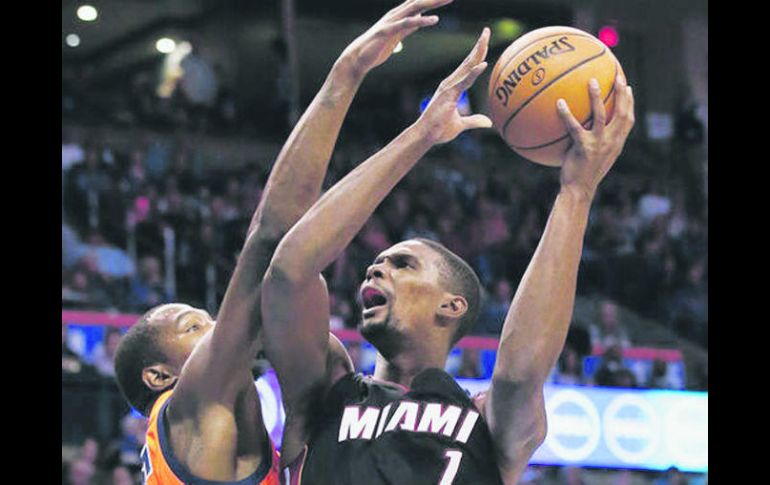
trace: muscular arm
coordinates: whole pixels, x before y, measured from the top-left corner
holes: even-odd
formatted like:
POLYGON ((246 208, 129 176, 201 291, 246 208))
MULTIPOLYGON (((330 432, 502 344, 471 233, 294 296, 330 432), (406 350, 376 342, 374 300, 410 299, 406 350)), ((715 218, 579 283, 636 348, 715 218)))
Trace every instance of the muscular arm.
POLYGON ((338 59, 322 87, 301 118, 283 147, 272 170, 259 205, 252 218, 242 250, 224 296, 214 329, 205 336, 185 364, 168 410, 172 431, 183 429, 177 436, 184 437, 174 441, 175 453, 199 476, 211 479, 233 479, 232 459, 236 453, 236 442, 247 440, 254 453, 261 454, 267 435, 264 429, 250 371, 251 364, 260 346, 261 318, 261 282, 275 248, 283 235, 317 199, 341 125, 363 76, 356 68, 355 58, 349 52, 338 59), (254 408, 254 414, 248 414, 247 423, 236 423, 236 409, 254 408))
MULTIPOLYGON (((360 165, 331 188, 301 219, 288 233, 277 248, 263 285, 266 350, 280 380, 288 416, 306 416, 312 402, 319 398, 331 383, 325 364, 328 359, 328 294, 319 273, 337 257, 353 238, 376 208, 397 183, 433 145, 449 141, 466 129, 491 126, 491 121, 483 115, 460 117, 455 105, 461 93, 470 86, 487 65, 483 62, 490 33, 486 28, 474 49, 456 71, 442 83, 421 118, 380 151, 360 165)), ((294 457, 288 452, 284 457, 290 461, 294 457)))
POLYGON ((195 389, 195 394, 213 400, 220 400, 234 395, 229 388, 233 383, 237 389, 241 382, 235 378, 238 370, 247 368, 256 353, 255 343, 261 328, 260 285, 274 250, 283 235, 317 199, 342 122, 360 83, 360 78, 355 76, 351 59, 342 56, 333 67, 324 84, 288 138, 275 163, 265 188, 262 199, 252 218, 245 242, 226 291, 210 340, 206 342, 207 352, 196 351, 189 360, 179 386, 183 385, 188 374, 195 375, 190 387, 195 389))
POLYGON ((543 386, 563 347, 573 311, 578 269, 590 207, 598 184, 617 159, 633 123, 633 98, 625 83, 617 82, 617 112, 611 123, 605 126, 605 115, 600 96, 594 90, 590 91, 596 124, 590 131, 584 130, 565 108, 559 111, 574 141, 562 164, 561 189, 555 201, 541 239, 514 297, 503 327, 490 390, 483 408, 497 447, 499 465, 506 484, 516 483, 532 454, 545 438, 546 429, 543 386))
POLYGON ((196 388, 196 394, 206 393, 214 401, 233 396, 229 389, 233 381, 239 386, 234 370, 248 366, 256 353, 257 338, 261 330, 261 282, 278 242, 317 199, 342 123, 361 82, 369 71, 386 60, 399 40, 420 28, 435 23, 436 18, 415 15, 427 9, 445 4, 452 0, 411 0, 399 7, 404 15, 389 22, 382 20, 350 44, 339 57, 320 90, 294 128, 278 156, 266 185, 262 199, 252 218, 246 240, 222 302, 216 325, 206 346, 206 357, 191 358, 188 367, 199 367, 196 371, 185 369, 196 376, 190 387, 196 388))

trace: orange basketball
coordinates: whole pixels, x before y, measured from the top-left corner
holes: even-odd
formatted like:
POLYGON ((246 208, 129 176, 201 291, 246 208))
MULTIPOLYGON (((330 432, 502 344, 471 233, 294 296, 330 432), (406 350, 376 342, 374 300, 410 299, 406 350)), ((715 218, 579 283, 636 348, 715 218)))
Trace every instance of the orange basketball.
POLYGON ((536 163, 551 166, 561 166, 561 157, 571 144, 571 140, 557 111, 556 104, 560 97, 566 101, 574 117, 587 129, 593 123, 588 86, 590 78, 596 78, 599 83, 607 115, 607 122, 611 119, 614 106, 614 82, 617 75, 625 76, 619 63, 608 47, 592 35, 575 28, 560 26, 553 26, 534 30, 517 39, 503 52, 492 71, 488 93, 490 117, 501 136, 516 153, 536 163))

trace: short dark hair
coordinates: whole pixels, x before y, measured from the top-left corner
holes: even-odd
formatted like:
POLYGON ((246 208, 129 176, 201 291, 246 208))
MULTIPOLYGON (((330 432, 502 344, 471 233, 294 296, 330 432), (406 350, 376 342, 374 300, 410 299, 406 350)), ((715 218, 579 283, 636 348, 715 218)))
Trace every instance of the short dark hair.
POLYGON ((442 263, 440 269, 441 285, 450 292, 464 297, 468 304, 467 312, 461 317, 457 330, 452 338, 451 345, 453 346, 474 327, 480 309, 481 291, 481 283, 475 272, 467 262, 437 241, 423 238, 414 238, 413 240, 423 243, 438 253, 441 257, 442 263))
POLYGON ((148 317, 156 308, 147 311, 122 337, 115 352, 114 364, 117 384, 121 392, 130 405, 145 416, 149 415, 151 405, 163 391, 156 391, 149 388, 143 381, 143 369, 154 364, 165 363, 167 359, 160 343, 160 328, 149 324, 148 317))

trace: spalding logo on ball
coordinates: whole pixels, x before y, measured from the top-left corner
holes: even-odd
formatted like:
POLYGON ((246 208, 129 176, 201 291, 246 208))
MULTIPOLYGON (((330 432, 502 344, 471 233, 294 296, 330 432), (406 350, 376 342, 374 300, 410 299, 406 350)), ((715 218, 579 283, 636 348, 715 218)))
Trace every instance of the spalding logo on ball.
POLYGON ((515 152, 531 161, 548 166, 560 166, 562 156, 572 143, 556 108, 556 100, 562 98, 567 102, 574 117, 586 128, 591 127, 592 119, 588 82, 592 77, 598 80, 607 115, 607 122, 611 119, 614 106, 614 82, 617 75, 625 76, 619 62, 606 45, 589 33, 571 27, 553 26, 534 30, 517 39, 503 52, 492 71, 488 94, 490 117, 501 136, 515 152))

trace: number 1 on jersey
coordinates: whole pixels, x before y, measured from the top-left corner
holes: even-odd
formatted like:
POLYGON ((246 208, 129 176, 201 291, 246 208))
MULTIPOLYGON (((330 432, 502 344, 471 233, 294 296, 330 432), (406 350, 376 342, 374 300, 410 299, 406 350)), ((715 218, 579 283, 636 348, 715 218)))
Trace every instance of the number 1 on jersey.
POLYGON ((462 452, 458 450, 447 450, 445 453, 445 458, 448 458, 448 462, 441 479, 438 485, 451 485, 459 469, 460 461, 462 457, 462 452))

